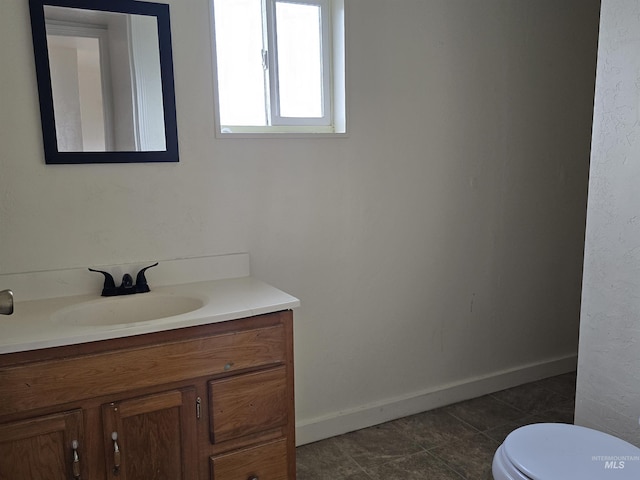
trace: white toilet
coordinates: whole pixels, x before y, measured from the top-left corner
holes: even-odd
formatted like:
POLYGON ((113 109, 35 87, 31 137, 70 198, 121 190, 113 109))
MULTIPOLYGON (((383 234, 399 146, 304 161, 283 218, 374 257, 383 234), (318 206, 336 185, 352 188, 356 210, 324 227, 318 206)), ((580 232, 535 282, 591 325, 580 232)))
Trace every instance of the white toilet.
POLYGON ((494 455, 492 468, 494 480, 601 480, 605 479, 626 480, 640 480, 640 449, 627 442, 605 433, 575 425, 552 423, 541 423, 524 426, 510 433, 494 455))

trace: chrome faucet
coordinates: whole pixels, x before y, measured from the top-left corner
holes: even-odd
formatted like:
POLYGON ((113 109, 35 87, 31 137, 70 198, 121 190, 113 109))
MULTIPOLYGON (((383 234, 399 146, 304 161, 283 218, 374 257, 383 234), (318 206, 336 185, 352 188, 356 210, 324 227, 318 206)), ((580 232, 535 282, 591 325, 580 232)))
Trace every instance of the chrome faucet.
POLYGON ((9 315, 13 314, 14 309, 13 292, 10 290, 4 290, 0 292, 0 314, 9 315))

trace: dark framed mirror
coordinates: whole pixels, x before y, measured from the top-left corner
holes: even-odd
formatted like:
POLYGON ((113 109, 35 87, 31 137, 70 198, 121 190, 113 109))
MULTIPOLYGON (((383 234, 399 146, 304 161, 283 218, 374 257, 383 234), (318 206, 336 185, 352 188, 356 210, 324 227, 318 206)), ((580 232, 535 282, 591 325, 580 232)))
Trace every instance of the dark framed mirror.
POLYGON ((175 162, 179 161, 169 9, 169 5, 135 0, 29 0, 45 156, 46 164, 162 162, 175 162))

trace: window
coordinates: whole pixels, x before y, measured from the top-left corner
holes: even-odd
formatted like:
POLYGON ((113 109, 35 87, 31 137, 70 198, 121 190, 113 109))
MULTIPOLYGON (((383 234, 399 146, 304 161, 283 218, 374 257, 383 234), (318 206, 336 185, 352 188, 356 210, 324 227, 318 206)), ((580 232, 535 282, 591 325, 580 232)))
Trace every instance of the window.
POLYGON ((219 133, 341 133, 345 132, 344 81, 344 9, 342 0, 213 0, 216 77, 217 114, 219 133))

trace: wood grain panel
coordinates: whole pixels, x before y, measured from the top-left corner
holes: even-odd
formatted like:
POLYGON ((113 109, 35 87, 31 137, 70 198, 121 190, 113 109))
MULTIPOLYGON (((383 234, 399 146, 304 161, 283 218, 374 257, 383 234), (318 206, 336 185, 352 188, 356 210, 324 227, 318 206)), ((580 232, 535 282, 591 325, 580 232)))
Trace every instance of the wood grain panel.
POLYGON ((129 390, 182 380, 186 372, 193 378, 282 363, 285 357, 285 333, 282 325, 142 348, 130 349, 4 368, 0 369, 0 416, 54 404, 58 404, 122 392, 129 390))
POLYGON ((0 479, 61 480, 67 480, 72 478, 72 453, 71 442, 76 439, 79 443, 80 460, 84 460, 82 429, 82 414, 80 410, 36 418, 29 420, 0 425, 0 479))
POLYGON ((130 417, 146 413, 182 406, 183 400, 181 391, 175 390, 172 391, 149 395, 144 397, 134 399, 130 399, 119 403, 118 406, 119 415, 123 418, 130 417))
POLYGON ((219 443, 239 437, 253 434, 280 426, 285 425, 287 421, 287 409, 286 370, 284 366, 266 371, 251 373, 209 382, 209 403, 211 411, 211 431, 212 443, 219 443))
POLYGON ((110 480, 145 480, 156 479, 179 480, 196 480, 197 476, 195 390, 191 389, 177 390, 127 400, 103 406, 105 449, 110 480), (118 432, 117 440, 120 454, 120 467, 115 469, 114 454, 114 444, 111 438, 111 432, 118 432))
POLYGON ((287 480, 287 453, 286 438, 275 442, 216 457, 210 457, 211 480, 247 480, 252 477, 256 477, 261 480, 287 480))

